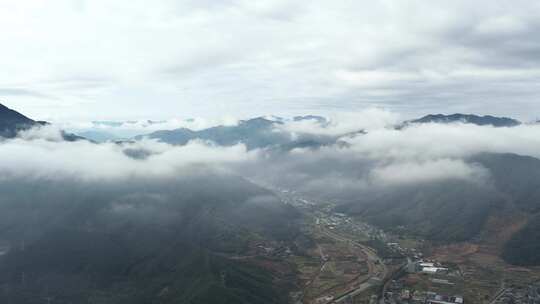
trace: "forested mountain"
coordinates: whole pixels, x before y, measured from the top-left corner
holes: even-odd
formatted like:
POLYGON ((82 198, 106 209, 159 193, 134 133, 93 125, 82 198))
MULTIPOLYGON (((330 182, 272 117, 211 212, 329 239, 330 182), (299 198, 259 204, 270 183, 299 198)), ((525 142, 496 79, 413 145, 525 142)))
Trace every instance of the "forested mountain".
POLYGON ((0 256, 0 303, 43 303, 43 297, 52 297, 59 303, 213 303, 283 303, 288 287, 277 281, 271 272, 248 262, 226 258, 227 255, 240 255, 246 252, 249 242, 260 240, 286 241, 297 236, 295 221, 299 215, 267 191, 234 176, 203 175, 198 177, 163 179, 132 179, 121 183, 111 182, 80 183, 75 181, 15 180, 0 183, 0 241, 10 247, 6 255, 0 256))
POLYGON ((514 235, 504 246, 503 256, 507 261, 515 264, 536 265, 540 263, 540 259, 536 245, 540 234, 538 229, 540 214, 540 160, 532 157, 507 154, 482 153, 467 160, 489 170, 490 181, 487 185, 460 180, 448 180, 408 185, 383 189, 374 189, 355 201, 339 206, 337 210, 357 215, 385 229, 416 234, 441 244, 452 242, 469 241, 480 235, 485 228, 488 218, 495 215, 509 218, 516 213, 528 217, 528 224, 514 235))

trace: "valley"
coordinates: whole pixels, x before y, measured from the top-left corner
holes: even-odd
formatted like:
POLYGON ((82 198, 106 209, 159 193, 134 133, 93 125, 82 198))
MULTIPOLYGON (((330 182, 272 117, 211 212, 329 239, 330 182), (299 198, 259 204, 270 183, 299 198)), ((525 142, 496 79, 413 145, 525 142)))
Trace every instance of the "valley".
POLYGON ((303 197, 293 191, 273 189, 283 201, 299 209, 305 217, 304 232, 313 239, 312 247, 302 256, 291 255, 286 258, 298 270, 299 290, 292 293, 291 303, 300 304, 357 303, 386 304, 409 303, 475 303, 484 304, 507 303, 526 303, 536 288, 536 282, 540 280, 540 267, 517 267, 506 263, 498 256, 496 249, 488 244, 465 243, 449 245, 439 245, 423 239, 383 231, 356 218, 334 211, 335 205, 303 197), (443 271, 423 270, 424 263, 429 266, 436 265, 443 271), (449 299, 439 302, 434 299, 445 299, 446 295, 449 299))

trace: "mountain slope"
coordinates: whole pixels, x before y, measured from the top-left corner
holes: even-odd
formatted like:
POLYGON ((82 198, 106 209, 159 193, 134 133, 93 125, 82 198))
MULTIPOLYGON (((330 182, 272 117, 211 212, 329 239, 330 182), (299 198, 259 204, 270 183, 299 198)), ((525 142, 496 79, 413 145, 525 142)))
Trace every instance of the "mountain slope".
POLYGON ((16 136, 19 131, 28 129, 37 125, 42 125, 46 123, 42 122, 38 122, 31 119, 1 104, 0 105, 0 137, 11 138, 16 136))
POLYGON ((525 266, 540 265, 540 214, 537 214, 529 219, 528 223, 520 230, 514 234, 511 238, 505 245, 502 252, 503 259, 512 264, 525 266))
MULTIPOLYGON (((34 127, 44 126, 49 123, 42 121, 36 121, 29 118, 18 112, 8 108, 0 103, 0 138, 12 138, 16 137, 19 132, 27 130, 34 127)), ((68 133, 61 131, 61 134, 64 140, 69 141, 85 140, 85 138, 74 134, 68 133)))
POLYGON ((132 179, 127 181, 84 183, 66 180, 11 180, 0 184, 0 244, 10 244, 8 253, 0 257, 0 303, 42 303, 43 296, 50 296, 60 303, 176 303, 285 303, 287 287, 275 281, 276 275, 252 263, 227 258, 226 256, 244 254, 250 241, 265 239, 284 242, 298 233, 294 223, 299 215, 291 207, 283 204, 269 192, 234 176, 203 175, 182 178, 164 179, 132 179), (21 284, 22 274, 26 280, 21 284))
POLYGON ((345 212, 358 215, 372 223, 388 230, 400 231, 404 230, 409 233, 416 234, 434 241, 443 243, 469 240, 480 232, 489 215, 493 209, 503 204, 504 200, 491 188, 472 184, 466 181, 454 180, 450 180, 442 182, 435 182, 405 186, 389 190, 378 189, 364 196, 361 201, 339 206, 338 211, 345 212))
POLYGON ((436 243, 444 243, 477 240, 482 236, 488 220, 493 217, 508 221, 507 225, 512 225, 512 220, 526 218, 527 224, 511 236, 509 241, 498 245, 502 250, 502 257, 509 262, 522 265, 540 265, 537 244, 540 236, 540 159, 512 154, 503 154, 483 153, 470 158, 468 162, 480 165, 490 171, 490 180, 487 184, 473 183, 468 181, 452 180, 415 184, 387 189, 373 189, 355 201, 338 206, 338 211, 360 216, 368 221, 381 227, 390 230, 412 233, 429 239, 436 243))

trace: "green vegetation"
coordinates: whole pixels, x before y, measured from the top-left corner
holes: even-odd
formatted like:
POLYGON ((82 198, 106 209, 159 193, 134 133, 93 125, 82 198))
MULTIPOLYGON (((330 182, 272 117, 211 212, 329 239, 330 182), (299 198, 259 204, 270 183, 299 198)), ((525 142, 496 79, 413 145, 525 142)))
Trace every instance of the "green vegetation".
POLYGON ((112 303, 117 304, 160 303, 285 303, 289 286, 276 283, 274 273, 253 263, 227 257, 245 252, 249 241, 258 239, 285 240, 296 235, 295 220, 298 215, 265 190, 236 177, 224 176, 199 179, 175 179, 164 181, 133 180, 128 184, 119 185, 95 183, 90 189, 76 182, 59 181, 65 188, 51 182, 17 182, 0 184, 0 189, 4 194, 0 200, 0 239, 11 245, 11 250, 0 258, 0 303, 43 303, 43 298, 52 297, 58 303, 112 303))

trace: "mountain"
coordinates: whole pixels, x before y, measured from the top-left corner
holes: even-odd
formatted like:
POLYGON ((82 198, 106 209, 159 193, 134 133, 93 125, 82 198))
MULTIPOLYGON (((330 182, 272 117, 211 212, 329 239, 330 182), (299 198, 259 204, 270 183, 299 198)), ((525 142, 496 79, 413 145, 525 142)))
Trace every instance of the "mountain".
MULTIPOLYGON (((230 146, 242 143, 246 145, 247 149, 266 148, 270 147, 288 150, 296 148, 315 148, 336 143, 340 136, 329 136, 302 134, 297 134, 294 136, 290 133, 276 128, 285 123, 281 119, 271 120, 261 117, 240 121, 236 126, 218 126, 198 131, 194 131, 186 128, 158 131, 145 135, 135 137, 136 141, 145 138, 156 139, 170 144, 179 145, 185 145, 191 140, 198 139, 206 141, 210 141, 221 146, 230 146)), ((314 120, 322 124, 326 123, 326 119, 318 116, 298 116, 294 118, 295 121, 306 120, 314 120)))
POLYGON ((535 216, 528 220, 527 224, 512 236, 508 242, 505 245, 502 252, 503 259, 510 263, 523 266, 540 265, 540 215, 536 214, 535 216))
POLYGON ((473 124, 481 126, 506 127, 513 127, 521 124, 521 122, 517 120, 511 118, 503 117, 496 117, 487 115, 485 116, 481 116, 470 114, 454 114, 450 115, 438 114, 431 114, 421 118, 409 121, 404 124, 438 123, 462 123, 473 124))
POLYGON ((490 171, 490 181, 486 184, 457 180, 450 180, 418 184, 382 189, 373 189, 361 198, 337 207, 337 211, 353 214, 385 229, 410 233, 426 238, 437 244, 477 240, 496 237, 485 231, 490 228, 490 220, 498 219, 509 227, 514 226, 515 218, 525 219, 525 225, 514 232, 510 231, 510 238, 498 239, 501 256, 508 262, 520 265, 540 265, 540 258, 537 245, 540 238, 540 169, 540 159, 512 154, 481 153, 470 158, 468 162, 481 166, 490 171))
POLYGON ((425 183, 392 188, 385 191, 377 189, 367 194, 359 201, 349 203, 338 207, 338 211, 360 216, 371 223, 387 230, 411 233, 439 243, 459 242, 469 240, 479 234, 492 211, 502 206, 505 201, 493 188, 474 184, 467 181, 451 180, 450 181, 425 183))
POLYGON ((35 121, 1 104, 0 105, 0 137, 11 138, 15 137, 19 131, 26 130, 32 127, 46 124, 45 122, 41 122, 35 121))
MULTIPOLYGON (((520 229, 510 236, 510 239, 506 242, 502 248, 501 256, 508 262, 513 264, 526 266, 535 265, 540 265, 539 245, 540 243, 540 160, 532 157, 515 155, 516 154, 483 154, 479 160, 482 165, 489 169, 493 178, 495 186, 504 194, 509 201, 510 206, 506 208, 510 212, 518 213, 527 220, 520 229)), ((509 219, 505 224, 509 226, 515 224, 509 219)))
POLYGON ((0 303, 43 303, 43 297, 51 297, 58 303, 113 303, 117 304, 158 303, 285 303, 291 280, 262 266, 274 263, 262 258, 255 260, 234 258, 238 256, 249 256, 254 243, 265 242, 280 244, 290 242, 300 233, 295 223, 300 215, 290 206, 284 204, 271 193, 236 176, 204 175, 159 179, 133 178, 127 181, 96 181, 91 183, 72 180, 16 179, 0 183, 0 245, 10 248, 5 255, 0 255, 0 303))
MULTIPOLYGON (((12 138, 16 137, 19 132, 27 130, 34 127, 44 126, 50 123, 43 121, 37 121, 33 120, 14 110, 10 109, 4 105, 0 104, 0 137, 7 138, 12 138)), ((69 141, 85 140, 85 138, 74 134, 61 131, 61 134, 64 140, 69 141)))

